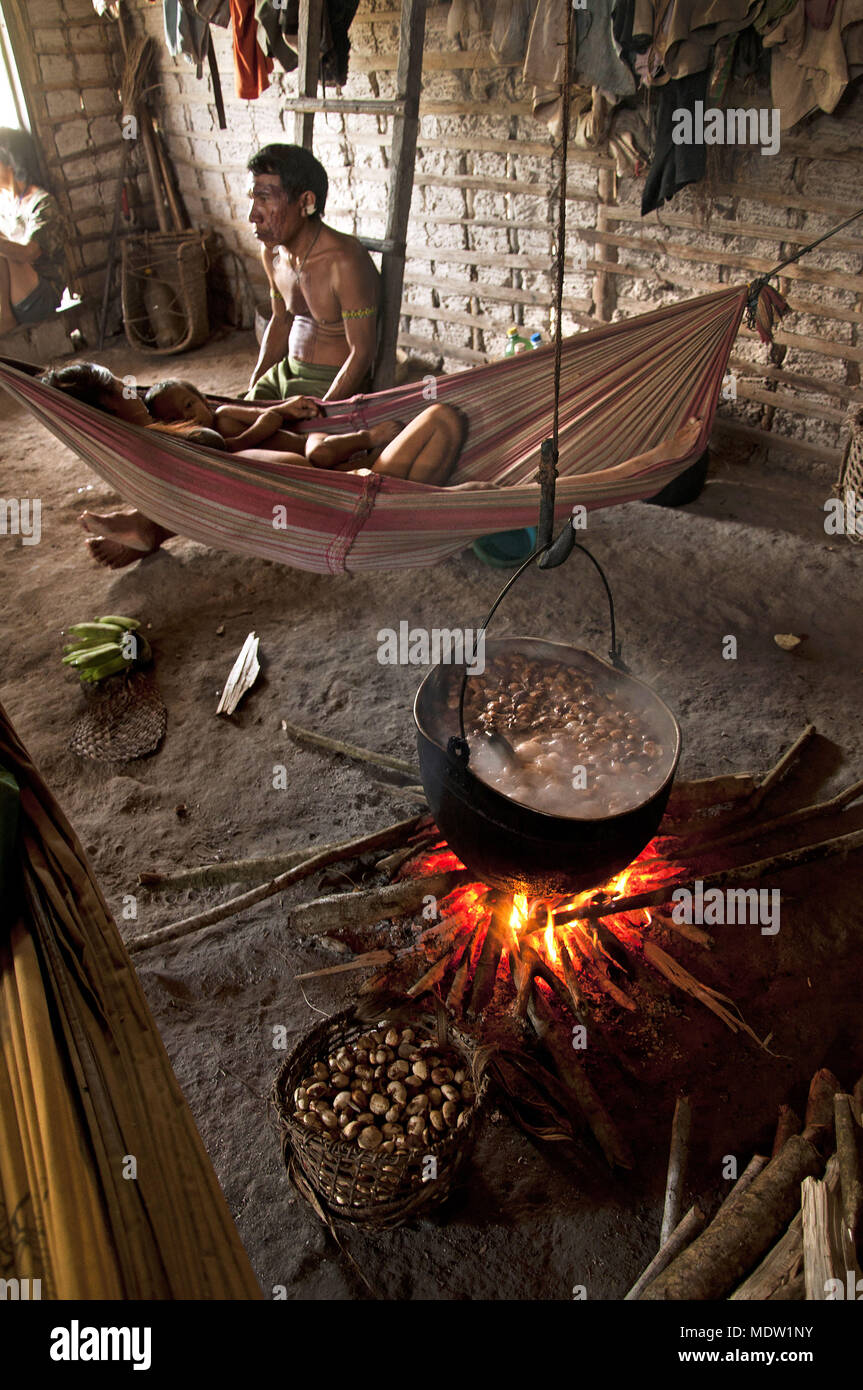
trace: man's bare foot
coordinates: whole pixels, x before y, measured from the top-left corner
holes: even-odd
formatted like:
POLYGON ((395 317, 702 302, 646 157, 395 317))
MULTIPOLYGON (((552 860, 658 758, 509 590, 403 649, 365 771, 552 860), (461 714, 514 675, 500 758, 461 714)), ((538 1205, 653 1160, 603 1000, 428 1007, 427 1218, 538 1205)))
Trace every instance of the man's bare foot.
POLYGON ((100 515, 85 510, 78 519, 85 530, 95 537, 111 539, 123 547, 142 553, 153 553, 171 533, 142 515, 138 510, 127 514, 119 512, 100 515))
POLYGON ((99 564, 114 569, 119 569, 139 561, 143 558, 143 552, 123 545, 113 540, 97 537, 89 537, 86 542, 92 556, 99 564))

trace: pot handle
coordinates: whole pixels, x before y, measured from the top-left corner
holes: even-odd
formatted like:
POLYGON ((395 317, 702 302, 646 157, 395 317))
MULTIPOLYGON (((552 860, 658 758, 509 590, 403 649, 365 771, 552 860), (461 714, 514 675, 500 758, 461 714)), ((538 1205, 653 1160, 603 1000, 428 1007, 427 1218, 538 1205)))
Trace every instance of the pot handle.
MULTIPOLYGON (((613 595, 603 568, 589 550, 574 539, 576 533, 569 521, 555 541, 538 555, 536 551, 524 561, 501 589, 479 630, 484 633, 496 611, 510 590, 529 566, 538 561, 539 567, 544 569, 557 567, 576 549, 586 555, 600 576, 607 596, 609 611, 610 637, 609 659, 616 669, 626 671, 626 667, 622 660, 620 645, 617 641, 613 595)), ((460 735, 449 738, 447 750, 451 763, 457 763, 464 769, 469 761, 470 751, 465 732, 463 708, 468 676, 466 667, 460 686, 458 711, 460 735)))

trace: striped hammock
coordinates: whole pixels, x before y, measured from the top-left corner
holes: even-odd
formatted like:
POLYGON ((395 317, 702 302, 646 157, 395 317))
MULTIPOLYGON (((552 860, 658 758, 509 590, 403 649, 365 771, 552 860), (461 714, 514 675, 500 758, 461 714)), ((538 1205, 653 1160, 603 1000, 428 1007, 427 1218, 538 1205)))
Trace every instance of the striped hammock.
MULTIPOLYGON (((493 490, 459 492, 377 475, 361 476, 300 466, 264 465, 125 423, 67 396, 0 358, 0 383, 125 500, 169 530, 213 547, 323 573, 434 565, 484 535, 536 523, 539 491, 535 481, 541 440, 550 433, 554 352, 551 346, 489 365, 327 405, 327 427, 334 432, 362 429, 385 419, 411 420, 435 399, 463 409, 470 429, 451 484, 480 479, 497 485, 493 490)), ((592 509, 653 496, 694 461, 706 448, 728 360, 747 300, 747 288, 740 285, 573 336, 563 344, 556 520, 562 521, 576 503, 592 509), (627 462, 671 437, 693 416, 701 420, 701 432, 689 456, 638 468, 627 462)), ((759 302, 759 331, 777 296, 766 288, 759 302)), ((319 421, 301 427, 322 428, 319 421)))

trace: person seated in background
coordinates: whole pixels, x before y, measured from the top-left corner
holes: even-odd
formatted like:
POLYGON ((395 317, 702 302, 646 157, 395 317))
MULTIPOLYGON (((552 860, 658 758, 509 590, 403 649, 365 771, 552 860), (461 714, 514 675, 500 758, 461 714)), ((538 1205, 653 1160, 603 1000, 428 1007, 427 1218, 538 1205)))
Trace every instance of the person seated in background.
MULTIPOLYGON (((301 397, 282 402, 276 409, 231 405, 214 409, 194 386, 168 381, 167 406, 163 382, 152 389, 157 410, 181 414, 180 420, 156 420, 146 402, 106 368, 94 363, 80 363, 44 374, 41 382, 117 417, 129 424, 160 431, 200 444, 210 435, 222 447, 238 443, 243 434, 253 434, 259 420, 266 420, 261 430, 271 438, 285 432, 298 446, 290 450, 242 445, 232 450, 238 458, 265 465, 301 465, 370 472, 430 485, 444 485, 452 472, 466 436, 466 422, 460 411, 439 402, 428 407, 406 425, 394 420, 352 434, 313 434, 302 436, 280 430, 285 419, 313 418, 321 412, 317 402, 301 397), (220 410, 227 411, 220 424, 225 433, 213 428, 220 410)), ((153 552, 174 534, 136 510, 130 513, 82 514, 78 519, 90 535, 87 543, 95 559, 111 568, 121 568, 153 552)), ((481 489, 492 484, 468 483, 461 488, 481 489)))
POLYGON ((0 335, 11 333, 20 325, 35 324, 50 318, 61 302, 65 279, 63 264, 63 237, 60 215, 55 200, 38 182, 38 161, 32 137, 22 130, 0 127, 0 335))

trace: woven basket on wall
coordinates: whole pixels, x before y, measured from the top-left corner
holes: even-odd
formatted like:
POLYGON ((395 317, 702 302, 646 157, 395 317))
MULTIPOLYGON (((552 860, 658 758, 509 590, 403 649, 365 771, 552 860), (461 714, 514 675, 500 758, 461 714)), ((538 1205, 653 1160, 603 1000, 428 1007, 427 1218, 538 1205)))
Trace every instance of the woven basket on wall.
POLYGON ((144 353, 158 355, 181 353, 204 343, 209 335, 207 304, 207 257, 201 233, 193 230, 174 234, 147 232, 127 237, 122 243, 122 303, 125 334, 130 346, 144 353))
MULTIPOLYGON (((294 1119, 293 1093, 315 1062, 337 1053, 338 1047, 371 1030, 374 1025, 358 1020, 350 1009, 321 1022, 302 1041, 282 1065, 274 1081, 270 1099, 281 1135, 282 1152, 289 1174, 303 1196, 326 1218, 382 1226, 394 1226, 445 1200, 475 1140, 488 1092, 487 1076, 477 1078, 476 1095, 467 1123, 420 1150, 412 1149, 389 1153, 364 1151, 351 1144, 309 1130, 294 1119), (430 1180, 422 1180, 429 1155, 436 1160, 436 1175, 430 1180)), ((473 1076, 473 1043, 449 1025, 443 1045, 457 1053, 473 1076)), ((434 1039, 435 1033, 412 1020, 410 1025, 434 1039)))
POLYGON ((851 542, 863 542, 863 529, 858 529, 860 517, 863 513, 863 411, 858 407, 851 410, 848 415, 849 435, 836 491, 845 509, 845 520, 844 533, 851 542))

